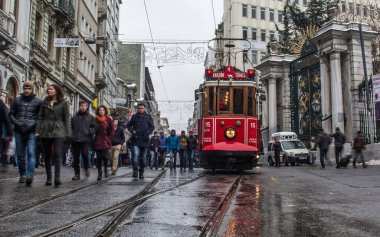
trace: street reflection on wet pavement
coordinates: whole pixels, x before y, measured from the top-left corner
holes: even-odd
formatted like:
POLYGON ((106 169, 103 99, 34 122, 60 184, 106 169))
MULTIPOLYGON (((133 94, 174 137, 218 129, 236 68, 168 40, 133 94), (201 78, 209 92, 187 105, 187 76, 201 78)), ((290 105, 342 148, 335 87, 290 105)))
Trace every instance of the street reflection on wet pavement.
MULTIPOLYGON (((115 227, 112 236, 174 236, 199 236, 215 213, 221 214, 216 236, 377 236, 380 230, 380 205, 380 169, 376 166, 365 169, 345 169, 337 170, 331 167, 323 170, 316 167, 301 166, 279 168, 263 167, 241 173, 222 171, 214 173, 198 169, 193 171, 167 170, 150 191, 148 197, 129 214, 122 219, 120 224, 115 227), (222 202, 236 179, 241 174, 241 178, 229 204, 222 202), (226 205, 225 212, 217 211, 221 204, 226 205)), ((45 175, 38 169, 32 189, 17 183, 17 172, 2 169, 0 179, 0 194, 2 204, 0 208, 0 236, 28 236, 37 235, 72 223, 76 224, 69 228, 56 232, 55 236, 95 236, 121 209, 118 205, 139 193, 163 171, 147 170, 145 174, 145 180, 136 180, 131 177, 131 168, 121 168, 117 176, 108 179, 98 184, 95 176, 75 182, 70 180, 71 168, 63 168, 64 184, 59 189, 44 186, 45 175), (93 215, 108 208, 114 208, 108 212, 84 221, 84 217, 93 215)))

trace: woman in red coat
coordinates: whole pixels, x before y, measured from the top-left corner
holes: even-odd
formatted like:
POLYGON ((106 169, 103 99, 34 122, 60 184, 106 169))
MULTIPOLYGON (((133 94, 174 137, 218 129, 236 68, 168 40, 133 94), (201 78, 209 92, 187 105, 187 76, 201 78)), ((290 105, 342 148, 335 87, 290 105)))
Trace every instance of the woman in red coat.
POLYGON ((108 177, 107 167, 108 159, 108 151, 112 146, 112 138, 114 131, 112 119, 108 115, 108 109, 103 105, 98 107, 96 113, 97 117, 96 118, 97 130, 94 145, 96 152, 97 160, 98 176, 97 180, 101 182, 102 176, 102 161, 104 164, 104 178, 108 177))

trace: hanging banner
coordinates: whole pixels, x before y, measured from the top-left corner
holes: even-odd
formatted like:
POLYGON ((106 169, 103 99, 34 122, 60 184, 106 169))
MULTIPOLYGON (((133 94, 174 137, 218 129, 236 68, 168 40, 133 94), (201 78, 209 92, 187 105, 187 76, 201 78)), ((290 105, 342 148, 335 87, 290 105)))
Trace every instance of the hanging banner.
POLYGON ((78 39, 80 38, 55 38, 54 41, 54 47, 79 47, 80 40, 78 39))
POLYGON ((379 74, 372 77, 373 88, 373 92, 375 100, 375 114, 376 120, 380 120, 380 74, 379 74))

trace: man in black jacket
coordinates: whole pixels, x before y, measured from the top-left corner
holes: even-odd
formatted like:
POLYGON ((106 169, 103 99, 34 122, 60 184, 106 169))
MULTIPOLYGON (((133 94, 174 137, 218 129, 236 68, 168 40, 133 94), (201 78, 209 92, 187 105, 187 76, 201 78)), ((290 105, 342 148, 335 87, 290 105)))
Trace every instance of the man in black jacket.
POLYGON ((328 159, 328 150, 332 139, 330 137, 322 128, 318 136, 318 145, 320 149, 320 159, 321 167, 324 168, 325 168, 325 163, 324 161, 328 159))
POLYGON ((0 150, 1 160, 4 166, 8 163, 6 154, 8 147, 9 143, 12 141, 13 137, 13 133, 12 126, 9 119, 8 114, 9 112, 7 107, 4 102, 0 98, 0 138, 1 136, 0 145, 0 150))
POLYGON ((158 153, 159 137, 157 131, 155 131, 153 136, 151 137, 150 142, 151 155, 152 161, 151 159, 150 167, 151 169, 155 168, 157 171, 158 167, 158 153))
POLYGON ((195 136, 193 135, 193 131, 189 131, 189 137, 188 135, 187 140, 188 156, 189 170, 191 171, 193 170, 194 156, 195 151, 197 148, 197 140, 195 136))
POLYGON ((23 85, 23 93, 12 103, 9 116, 14 128, 16 143, 16 151, 18 162, 18 167, 20 175, 19 183, 24 183, 28 186, 32 185, 36 159, 36 138, 35 133, 38 115, 42 102, 42 100, 33 94, 33 83, 27 80, 23 85), (28 158, 27 166, 24 158, 28 158))
POLYGON ((133 168, 133 177, 137 179, 138 175, 137 172, 139 172, 139 178, 144 180, 144 170, 146 163, 146 156, 149 146, 149 135, 154 131, 154 126, 152 118, 145 110, 145 104, 139 102, 138 107, 138 113, 134 114, 131 119, 127 125, 127 129, 129 130, 132 135, 131 141, 133 148, 134 153, 132 162, 133 168))
POLYGON ((86 177, 90 177, 89 162, 89 151, 90 145, 96 133, 96 129, 95 118, 89 114, 88 109, 88 103, 82 100, 79 104, 79 110, 76 115, 72 119, 71 123, 72 129, 72 147, 74 162, 74 170, 75 174, 72 180, 80 180, 80 155, 82 155, 85 171, 86 177))
POLYGON ((336 168, 340 168, 340 160, 342 157, 343 146, 344 146, 346 139, 345 140, 345 135, 341 132, 339 127, 336 127, 336 132, 330 136, 334 137, 335 149, 336 167, 336 168))

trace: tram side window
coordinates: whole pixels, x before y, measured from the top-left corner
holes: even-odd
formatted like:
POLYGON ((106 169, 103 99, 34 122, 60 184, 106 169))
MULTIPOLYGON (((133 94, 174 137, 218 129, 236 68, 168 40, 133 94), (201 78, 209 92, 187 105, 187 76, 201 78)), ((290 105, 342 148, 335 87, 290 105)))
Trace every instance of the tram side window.
POLYGON ((230 109, 230 99, 229 88, 219 88, 219 102, 218 104, 219 108, 219 112, 222 114, 228 114, 230 109))
POLYGON ((214 89, 215 88, 211 87, 209 89, 209 104, 208 115, 215 115, 214 106, 214 89))
POLYGON ((234 89, 233 92, 233 110, 234 114, 243 114, 244 112, 244 89, 234 89))
POLYGON ((254 94, 253 96, 253 88, 249 87, 251 88, 248 88, 248 116, 252 116, 254 115, 253 112, 253 102, 254 104, 253 98, 254 94))

